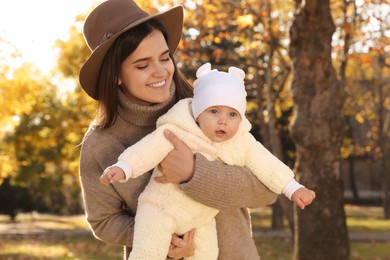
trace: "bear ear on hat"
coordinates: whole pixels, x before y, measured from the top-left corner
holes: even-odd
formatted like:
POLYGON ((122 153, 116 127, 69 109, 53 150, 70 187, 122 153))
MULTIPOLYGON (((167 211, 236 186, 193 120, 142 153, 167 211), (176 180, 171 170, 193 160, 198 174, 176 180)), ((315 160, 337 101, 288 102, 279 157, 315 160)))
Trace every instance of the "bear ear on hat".
POLYGON ((245 77, 245 73, 242 69, 235 67, 229 67, 229 70, 228 70, 230 74, 238 78, 239 79, 243 80, 245 77))
POLYGON ((196 77, 199 78, 204 76, 210 72, 211 70, 211 65, 210 63, 206 63, 204 64, 200 67, 198 69, 196 73, 196 77))

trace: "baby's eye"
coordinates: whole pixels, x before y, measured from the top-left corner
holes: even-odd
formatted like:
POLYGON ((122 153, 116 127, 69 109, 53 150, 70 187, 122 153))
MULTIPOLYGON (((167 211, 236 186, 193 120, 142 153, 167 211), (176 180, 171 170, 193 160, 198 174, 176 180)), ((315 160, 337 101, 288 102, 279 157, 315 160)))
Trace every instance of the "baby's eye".
POLYGON ((212 109, 209 111, 213 114, 217 114, 218 112, 218 110, 216 109, 212 109))
POLYGON ((230 116, 233 117, 234 117, 238 116, 236 112, 230 112, 230 116))

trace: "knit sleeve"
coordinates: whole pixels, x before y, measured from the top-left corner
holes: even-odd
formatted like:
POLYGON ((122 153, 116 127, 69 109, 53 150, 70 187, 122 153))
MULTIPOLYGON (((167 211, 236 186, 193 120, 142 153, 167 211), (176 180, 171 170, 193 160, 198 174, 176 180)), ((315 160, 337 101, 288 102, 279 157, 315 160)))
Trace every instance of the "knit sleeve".
POLYGON ((242 208, 246 207, 253 208, 265 206, 269 205, 275 202, 277 195, 271 191, 264 185, 248 170, 244 167, 226 165, 220 161, 209 161, 202 155, 196 153, 196 162, 194 176, 189 182, 181 185, 181 188, 190 196, 196 200, 208 206, 216 208, 221 210, 236 207, 242 208))
POLYGON ((119 156, 117 164, 121 164, 125 163, 129 167, 131 168, 131 178, 135 178, 149 171, 157 166, 165 157, 170 151, 174 149, 173 145, 165 138, 163 134, 165 127, 161 126, 151 133, 146 136, 136 143, 128 148, 119 156))
MULTIPOLYGON (((106 143, 98 139, 91 135, 83 144, 80 159, 80 165, 79 172, 82 191, 87 220, 93 232, 94 236, 111 244, 132 246, 134 219, 135 214, 132 214, 128 211, 124 210, 123 205, 123 200, 115 189, 114 185, 105 186, 101 184, 99 179, 102 173, 104 168, 113 163, 117 158, 120 152, 120 146, 117 144, 118 149, 114 150, 112 149, 108 151, 106 143)), ((111 140, 111 147, 114 147, 113 140, 111 140)))
POLYGON ((287 185, 294 177, 294 175, 291 169, 275 156, 251 135, 249 133, 243 138, 243 143, 247 148, 245 156, 246 160, 245 164, 250 171, 263 183, 272 191, 278 194, 281 194, 283 190, 287 185))

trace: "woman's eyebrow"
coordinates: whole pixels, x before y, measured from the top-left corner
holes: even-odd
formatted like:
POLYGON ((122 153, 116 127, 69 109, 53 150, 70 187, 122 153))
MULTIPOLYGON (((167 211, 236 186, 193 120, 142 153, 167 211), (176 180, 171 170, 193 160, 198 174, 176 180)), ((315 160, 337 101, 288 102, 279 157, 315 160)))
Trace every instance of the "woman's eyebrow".
POLYGON ((134 64, 141 62, 146 61, 150 59, 150 57, 144 57, 146 58, 141 58, 136 60, 133 62, 131 63, 134 64))
MULTIPOLYGON (((150 59, 152 58, 150 57, 142 57, 144 58, 140 58, 131 63, 134 64, 140 62, 149 60, 150 59)), ((165 55, 169 53, 169 52, 168 48, 167 50, 161 53, 160 56, 161 56, 165 55)))

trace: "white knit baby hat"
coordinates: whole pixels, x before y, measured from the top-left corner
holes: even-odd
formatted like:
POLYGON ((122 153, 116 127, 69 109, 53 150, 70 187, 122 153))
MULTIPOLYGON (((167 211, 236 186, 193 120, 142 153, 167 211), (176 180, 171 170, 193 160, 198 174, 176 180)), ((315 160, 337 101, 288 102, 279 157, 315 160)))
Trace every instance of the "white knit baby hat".
POLYGON ((230 67, 226 73, 215 69, 211 70, 211 63, 206 63, 197 69, 196 76, 197 78, 194 83, 194 96, 192 102, 193 115, 195 119, 206 109, 212 106, 218 106, 218 105, 231 107, 237 110, 243 119, 245 117, 246 103, 246 98, 247 94, 245 88, 244 80, 245 76, 245 72, 237 67, 230 67))

